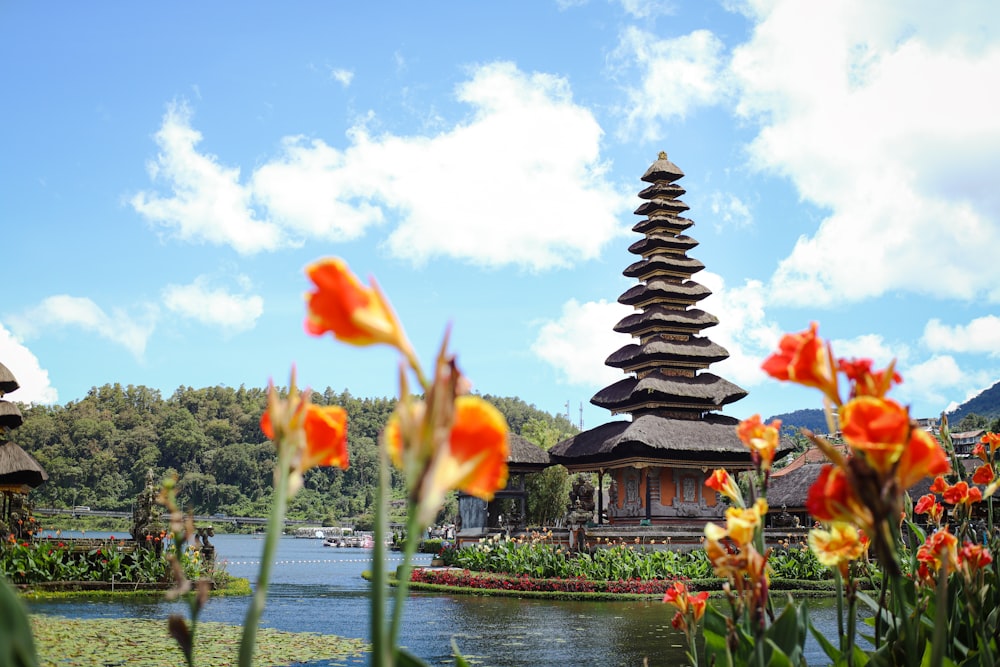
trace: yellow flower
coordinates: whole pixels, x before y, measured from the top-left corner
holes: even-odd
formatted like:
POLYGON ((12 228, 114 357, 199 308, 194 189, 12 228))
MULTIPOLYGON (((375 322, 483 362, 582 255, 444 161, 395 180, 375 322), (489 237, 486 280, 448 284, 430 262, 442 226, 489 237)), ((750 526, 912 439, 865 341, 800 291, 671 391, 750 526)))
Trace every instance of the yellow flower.
POLYGON ((845 522, 833 522, 828 530, 816 528, 809 531, 808 538, 809 546, 820 562, 829 567, 837 567, 846 575, 846 564, 862 556, 866 550, 868 542, 866 537, 853 525, 845 522))

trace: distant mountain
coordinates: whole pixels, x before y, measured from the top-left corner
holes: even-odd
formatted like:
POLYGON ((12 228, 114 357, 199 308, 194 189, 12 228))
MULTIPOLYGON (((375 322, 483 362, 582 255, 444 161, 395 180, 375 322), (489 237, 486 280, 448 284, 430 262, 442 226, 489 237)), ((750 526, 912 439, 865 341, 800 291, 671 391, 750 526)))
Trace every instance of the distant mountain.
POLYGON ((991 421, 1000 417, 1000 381, 993 386, 962 404, 954 410, 947 413, 949 423, 956 424, 965 416, 972 413, 985 417, 991 421))
MULTIPOLYGON (((1000 381, 991 387, 947 413, 948 421, 953 426, 957 424, 966 416, 973 413, 985 418, 991 422, 1000 418, 1000 381)), ((802 409, 793 412, 775 415, 765 420, 781 419, 783 431, 795 431, 800 428, 807 428, 816 433, 824 433, 828 432, 824 411, 820 409, 802 409)), ((916 418, 935 418, 940 415, 912 415, 916 418)))
POLYGON ((765 424, 775 419, 780 419, 782 423, 782 431, 791 434, 795 433, 801 428, 806 428, 815 433, 823 434, 828 432, 827 424, 824 410, 820 409, 801 409, 793 412, 774 415, 765 420, 765 424))

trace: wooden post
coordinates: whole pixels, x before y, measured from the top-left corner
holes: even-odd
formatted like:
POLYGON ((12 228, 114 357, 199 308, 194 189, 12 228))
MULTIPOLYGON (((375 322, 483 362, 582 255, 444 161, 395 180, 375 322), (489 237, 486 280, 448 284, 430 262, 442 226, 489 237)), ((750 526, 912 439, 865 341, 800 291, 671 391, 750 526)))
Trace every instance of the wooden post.
POLYGON ((598 487, 597 491, 598 511, 598 525, 603 525, 603 511, 604 507, 603 498, 603 476, 604 472, 602 468, 598 474, 598 487))

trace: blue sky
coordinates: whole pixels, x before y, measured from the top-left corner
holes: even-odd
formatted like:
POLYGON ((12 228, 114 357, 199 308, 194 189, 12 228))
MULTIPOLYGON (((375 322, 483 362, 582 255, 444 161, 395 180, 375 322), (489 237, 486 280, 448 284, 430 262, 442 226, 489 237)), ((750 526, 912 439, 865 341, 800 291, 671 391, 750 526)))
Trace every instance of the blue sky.
POLYGON ((696 257, 708 267, 694 277, 714 292, 701 305, 722 321, 706 333, 732 355, 711 369, 751 392, 725 411, 739 418, 820 406, 817 394, 766 380, 758 367, 783 332, 803 330, 815 319, 838 355, 897 361, 905 381, 894 394, 920 416, 933 415, 1000 381, 1000 186, 1000 12, 994 3, 737 1, 535 0, 494 3, 175 2, 171 3, 4 3, 0 8, 0 65, 5 101, 0 129, 0 198, 6 286, 0 305, 0 358, 23 384, 12 400, 64 404, 107 382, 153 386, 168 396, 179 386, 284 384, 294 362, 302 384, 372 397, 396 394, 395 358, 387 349, 354 349, 303 334, 304 265, 322 256, 343 256, 361 277, 377 276, 425 361, 431 359, 448 322, 460 364, 479 392, 520 397, 548 412, 567 412, 590 428, 612 417, 588 402, 593 393, 623 376, 602 362, 629 339, 611 328, 628 311, 615 300, 634 283, 625 277, 642 174, 663 149, 683 171, 696 257))

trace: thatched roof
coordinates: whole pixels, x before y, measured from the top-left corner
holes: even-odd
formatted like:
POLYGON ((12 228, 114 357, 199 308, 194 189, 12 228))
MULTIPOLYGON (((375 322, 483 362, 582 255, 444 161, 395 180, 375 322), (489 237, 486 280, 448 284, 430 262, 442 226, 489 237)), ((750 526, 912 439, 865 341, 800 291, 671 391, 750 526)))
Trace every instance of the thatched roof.
POLYGON ((705 337, 692 337, 685 341, 674 340, 663 336, 654 336, 642 344, 627 344, 609 356, 605 362, 607 366, 618 368, 632 368, 638 366, 647 366, 654 362, 660 365, 695 365, 702 367, 712 363, 724 360, 729 357, 728 350, 705 337))
POLYGON ((676 198, 686 194, 686 190, 681 186, 675 183, 669 183, 661 181, 655 182, 648 186, 637 194, 641 199, 668 198, 676 198))
POLYGON ((680 284, 663 280, 653 280, 647 283, 636 285, 625 292, 619 297, 618 302, 627 305, 638 305, 650 303, 657 299, 660 303, 667 302, 693 304, 711 295, 711 291, 706 287, 694 281, 685 281, 680 284))
POLYGON ((512 472, 518 472, 540 470, 552 464, 548 451, 536 445, 520 435, 514 434, 508 434, 509 452, 507 459, 508 466, 512 472))
POLYGON ((654 198, 642 203, 633 213, 640 215, 656 215, 657 213, 664 212, 672 214, 677 214, 687 210, 691 207, 679 200, 668 198, 654 198))
POLYGON ((0 444, 0 488, 27 485, 35 488, 48 479, 48 474, 36 460, 19 446, 10 442, 0 444))
POLYGON ((738 462, 750 465, 750 452, 736 436, 737 419, 725 415, 709 414, 699 420, 674 419, 653 414, 643 414, 630 421, 614 421, 583 432, 559 443, 548 451, 554 462, 568 465, 579 464, 599 464, 633 457, 663 460, 707 462, 738 462))
POLYGON ((19 409, 15 404, 5 400, 0 400, 0 427, 5 427, 9 429, 13 429, 19 427, 23 422, 23 418, 19 409))
POLYGON ((655 330, 662 331, 682 331, 688 333, 717 325, 719 321, 716 317, 702 310, 693 308, 685 310, 673 309, 658 305, 653 305, 640 312, 629 314, 615 325, 614 331, 636 335, 642 332, 655 330))
POLYGON ((658 156, 658 159, 649 167, 641 178, 643 181, 651 183, 659 181, 672 182, 684 177, 683 171, 668 159, 666 152, 661 151, 658 156))
POLYGON ((635 224, 632 228, 633 232, 644 234, 660 231, 664 231, 676 234, 694 225, 694 222, 686 218, 675 216, 667 217, 660 216, 652 218, 647 218, 635 224))
POLYGON ((14 391, 18 389, 19 385, 16 379, 9 369, 0 362, 0 396, 14 391))
POLYGON ((715 410, 746 396, 747 392, 733 383, 711 373, 701 373, 693 377, 667 375, 659 371, 655 371, 641 378, 628 377, 601 390, 591 400, 592 404, 617 412, 623 412, 660 406, 665 408, 698 411, 715 410))
POLYGON ((623 276, 644 279, 657 275, 670 275, 680 277, 689 277, 693 274, 704 269, 704 264, 699 260, 680 255, 667 254, 649 257, 634 263, 623 271, 623 276))
POLYGON ((686 235, 648 235, 642 239, 631 244, 628 249, 632 254, 643 255, 648 255, 657 250, 671 252, 685 252, 694 248, 699 244, 696 240, 686 235))

